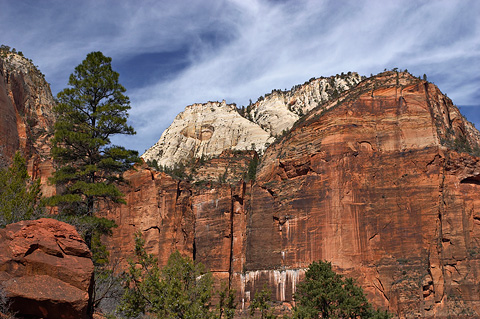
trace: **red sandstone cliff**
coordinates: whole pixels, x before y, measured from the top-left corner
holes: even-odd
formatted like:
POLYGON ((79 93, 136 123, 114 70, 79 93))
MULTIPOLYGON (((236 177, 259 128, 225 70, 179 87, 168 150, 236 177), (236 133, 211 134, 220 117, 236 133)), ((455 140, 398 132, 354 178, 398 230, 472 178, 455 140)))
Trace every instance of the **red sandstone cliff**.
POLYGON ((55 104, 49 85, 44 78, 43 74, 34 66, 32 62, 21 56, 10 52, 2 51, 0 57, 0 160, 8 163, 16 151, 20 150, 27 160, 30 175, 34 178, 40 177, 42 181, 42 191, 45 196, 51 196, 55 189, 47 186, 46 182, 52 171, 53 167, 50 157, 49 133, 54 121, 52 109, 55 104))
MULTIPOLYGON (((338 271, 358 279, 374 304, 406 317, 480 316, 479 274, 480 270, 480 159, 470 154, 478 151, 480 135, 461 115, 457 108, 433 84, 421 81, 405 73, 388 72, 363 81, 359 85, 311 111, 291 129, 289 133, 269 147, 264 155, 254 184, 237 181, 231 173, 245 170, 249 157, 222 156, 210 160, 197 170, 196 181, 209 180, 205 183, 188 183, 144 167, 138 167, 124 174, 130 185, 123 187, 128 205, 106 207, 102 214, 115 220, 119 226, 107 241, 112 257, 124 260, 133 253, 133 233, 139 230, 145 236, 148 250, 157 255, 164 265, 170 253, 177 249, 203 263, 220 279, 236 289, 242 307, 265 283, 272 289, 274 299, 287 305, 292 304, 292 295, 308 264, 319 259, 329 260, 338 271), (227 171, 228 184, 216 182, 217 177, 227 171)), ((48 85, 28 61, 16 55, 0 58, 0 142, 2 155, 8 158, 19 148, 28 156, 31 174, 45 180, 52 168, 49 158, 48 130, 53 120, 50 110, 54 103, 48 85)))
MULTIPOLYGON (((477 133, 464 121, 456 107, 433 85, 416 79, 407 74, 390 72, 362 82, 358 87, 344 95, 341 103, 326 105, 327 111, 319 110, 310 113, 303 123, 297 124, 287 137, 269 149, 264 157, 253 192, 250 231, 247 241, 247 271, 270 269, 299 269, 318 259, 328 259, 340 271, 357 278, 375 304, 384 306, 402 316, 428 316, 445 317, 464 313, 478 316, 480 312, 478 289, 479 251, 478 223, 480 160, 465 153, 458 153, 446 147, 455 144, 452 140, 465 139, 472 149, 480 144, 477 133)), ((262 276, 272 284, 271 273, 262 276)), ((277 299, 281 289, 277 283, 277 299)))
POLYGON ((457 108, 433 84, 421 81, 405 73, 388 72, 363 81, 355 88, 336 99, 313 110, 283 138, 269 147, 263 158, 254 186, 241 182, 233 185, 212 183, 196 187, 143 167, 124 175, 133 184, 124 190, 127 194, 127 205, 110 209, 107 215, 120 224, 108 242, 117 257, 129 256, 133 248, 133 232, 140 230, 146 235, 149 251, 159 255, 161 263, 165 263, 170 252, 177 249, 204 263, 219 278, 228 279, 232 287, 237 289, 240 301, 247 302, 265 282, 272 289, 274 299, 280 302, 292 303, 292 294, 306 267, 314 260, 325 259, 330 261, 338 271, 358 279, 372 302, 401 316, 444 317, 459 315, 480 316, 479 278, 480 262, 480 159, 460 151, 473 149, 479 145, 478 131, 462 117, 457 108))

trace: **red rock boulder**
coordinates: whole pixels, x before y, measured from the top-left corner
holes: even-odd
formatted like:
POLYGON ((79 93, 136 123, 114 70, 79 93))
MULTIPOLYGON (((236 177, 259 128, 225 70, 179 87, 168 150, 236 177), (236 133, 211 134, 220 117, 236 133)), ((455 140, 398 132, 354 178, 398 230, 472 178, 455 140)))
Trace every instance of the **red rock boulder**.
POLYGON ((23 316, 46 318, 76 319, 89 317, 91 291, 93 287, 93 264, 91 260, 91 253, 87 246, 74 227, 70 225, 56 220, 45 218, 33 221, 24 221, 9 225, 4 229, 0 229, 0 285, 12 303, 12 310, 23 316))

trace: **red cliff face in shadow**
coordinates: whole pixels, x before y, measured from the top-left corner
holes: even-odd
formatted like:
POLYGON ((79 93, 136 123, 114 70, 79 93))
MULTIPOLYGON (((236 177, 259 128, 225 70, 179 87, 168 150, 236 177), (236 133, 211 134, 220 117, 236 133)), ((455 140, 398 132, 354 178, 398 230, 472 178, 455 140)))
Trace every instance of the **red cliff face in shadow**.
POLYGON ((108 240, 115 257, 126 257, 133 252, 133 231, 141 230, 146 237, 149 251, 158 254, 163 265, 173 250, 177 249, 203 263, 220 279, 227 280, 238 292, 239 300, 248 303, 255 291, 269 285, 274 299, 289 304, 293 302, 292 294, 305 269, 314 260, 330 260, 337 271, 356 278, 374 304, 403 316, 441 317, 480 314, 480 298, 478 293, 480 257, 480 159, 462 151, 474 151, 479 144, 479 133, 461 115, 456 107, 432 84, 417 79, 406 73, 387 72, 364 81, 338 98, 312 111, 284 137, 269 147, 262 159, 255 184, 243 183, 232 185, 212 183, 197 187, 143 167, 125 174, 131 185, 123 189, 127 195, 127 205, 110 209, 106 215, 114 219, 119 226, 108 240))

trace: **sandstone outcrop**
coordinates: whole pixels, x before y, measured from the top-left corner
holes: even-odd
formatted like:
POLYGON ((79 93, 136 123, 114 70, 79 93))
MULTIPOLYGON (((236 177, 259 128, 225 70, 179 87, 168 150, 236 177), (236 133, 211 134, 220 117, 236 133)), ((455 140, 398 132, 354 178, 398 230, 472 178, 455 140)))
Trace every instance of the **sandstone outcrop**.
POLYGON ((48 186, 46 182, 53 170, 52 160, 50 158, 49 132, 54 122, 52 109, 55 104, 50 88, 43 75, 31 62, 22 56, 11 52, 1 51, 0 60, 0 143, 0 159, 8 163, 18 149, 27 160, 29 173, 34 178, 42 178, 42 191, 45 196, 53 195, 54 188, 48 186))
POLYGON ((246 116, 259 125, 273 136, 277 137, 290 129, 297 120, 314 108, 323 104, 330 100, 335 98, 341 93, 354 87, 361 81, 362 77, 356 73, 348 73, 329 77, 313 78, 302 85, 297 85, 288 91, 274 90, 263 98, 259 99, 251 108, 246 116))
MULTIPOLYGON (((283 139, 268 149, 258 173, 257 184, 253 191, 251 218, 247 240, 246 273, 257 273, 255 281, 267 281, 277 289, 276 297, 280 299, 282 287, 275 280, 271 270, 301 270, 314 260, 325 259, 331 261, 337 270, 357 278, 373 302, 401 316, 414 317, 447 317, 461 315, 480 316, 480 299, 477 290, 480 280, 478 275, 479 257, 476 252, 479 248, 477 212, 479 194, 480 158, 449 149, 453 141, 464 140, 472 148, 478 148, 480 140, 468 130, 469 124, 463 120, 457 108, 434 85, 417 79, 405 73, 388 72, 363 82, 326 107, 327 111, 314 110, 283 139)), ((286 300, 292 300, 288 290, 283 293, 286 300)))
MULTIPOLYGON (((217 280, 229 283, 236 288, 240 287, 240 275, 245 263, 246 222, 247 218, 245 207, 247 203, 245 199, 250 186, 242 181, 237 182, 232 185, 218 182, 191 183, 175 179, 164 173, 153 170, 144 164, 125 173, 124 177, 129 183, 120 189, 126 194, 127 205, 116 205, 102 210, 102 216, 114 220, 119 226, 113 230, 113 235, 104 239, 113 260, 126 268, 128 259, 134 256, 134 234, 139 233, 146 239, 146 251, 158 256, 160 266, 166 265, 170 253, 178 250, 183 254, 203 263, 214 275, 217 280)), ((207 160, 206 166, 210 167, 207 160)))
POLYGON ((89 318, 90 295, 93 288, 93 265, 90 251, 73 226, 53 219, 40 219, 33 221, 24 221, 9 225, 5 228, 0 230, 0 288, 3 289, 12 303, 12 311, 17 312, 20 316, 40 318, 63 318, 68 319, 89 318))
POLYGON ((123 265, 127 265, 127 257, 132 257, 134 250, 134 234, 140 232, 146 241, 146 247, 149 252, 159 256, 159 265, 166 265, 168 258, 173 251, 177 250, 186 255, 193 256, 194 242, 195 217, 192 210, 192 202, 191 190, 188 182, 177 180, 162 172, 157 172, 143 165, 135 168, 124 173, 124 178, 128 181, 128 185, 121 187, 122 192, 126 195, 127 205, 113 206, 102 211, 102 216, 114 220, 118 226, 114 231, 113 236, 105 238, 112 258, 123 265))
POLYGON ((237 151, 225 150, 220 155, 207 160, 200 158, 190 163, 184 167, 184 175, 192 182, 196 185, 204 184, 207 182, 218 182, 230 184, 234 184, 246 179, 248 179, 248 171, 256 168, 259 158, 258 154, 254 151, 237 151))
POLYGON ((178 164, 192 162, 193 159, 218 157, 225 150, 241 151, 254 150, 261 154, 274 141, 276 137, 289 130, 298 119, 315 107, 324 103, 358 84, 361 79, 358 73, 350 73, 324 78, 312 79, 304 84, 296 86, 289 91, 274 90, 246 108, 239 109, 233 104, 228 104, 224 102, 212 102, 187 106, 184 112, 180 113, 173 122, 163 133, 157 143, 145 152, 142 156, 146 161, 156 160, 159 165, 171 168, 178 164))
POLYGON ((158 165, 172 167, 176 164, 189 162, 197 158, 218 156, 225 150, 255 150, 262 153, 266 144, 273 142, 274 138, 260 127, 240 115, 235 105, 224 102, 212 102, 187 106, 185 110, 177 116, 173 122, 162 135, 157 143, 141 156, 146 160, 156 160, 158 165))
MULTIPOLYGON (((386 72, 360 82, 360 76, 353 74, 312 80, 289 91, 274 91, 242 111, 223 102, 211 102, 187 107, 144 157, 163 166, 184 162, 192 181, 175 178, 142 165, 124 173, 127 185, 121 186, 128 204, 105 206, 100 214, 117 222, 113 236, 105 239, 112 259, 120 260, 125 268, 127 258, 133 255, 135 231, 145 236, 148 251, 157 255, 162 266, 175 249, 205 264, 218 280, 225 281, 237 291, 240 307, 245 308, 255 293, 266 284, 271 290, 273 299, 286 308, 293 306, 293 294, 307 267, 312 261, 323 259, 330 261, 338 272, 356 278, 374 304, 403 317, 480 317, 480 134, 436 86, 401 72, 386 72), (244 182, 242 178, 256 153, 263 153, 255 182, 244 182)), ((44 220, 16 223, 0 231, 0 283, 21 309, 35 309, 30 314, 42 316, 61 311, 68 314, 67 318, 81 318, 87 313, 92 266, 89 253, 74 230, 59 222, 44 220)), ((54 102, 43 76, 24 57, 9 53, 0 59, 0 150, 7 161, 18 148, 28 157, 30 174, 45 181, 52 167, 49 158, 48 129, 54 120, 50 112, 54 102)))
POLYGON ((337 271, 357 279, 373 303, 402 317, 425 317, 480 316, 480 296, 478 292, 480 281, 480 215, 480 158, 470 154, 478 154, 480 143, 478 132, 461 115, 451 101, 432 84, 400 72, 387 72, 365 80, 336 98, 313 109, 286 134, 268 148, 262 158, 255 183, 207 183, 198 187, 144 167, 125 174, 132 186, 123 189, 127 196, 127 206, 113 207, 108 213, 120 226, 108 240, 116 258, 132 255, 134 231, 139 230, 145 234, 149 251, 159 255, 162 265, 175 248, 203 263, 212 270, 218 279, 227 280, 237 291, 240 304, 245 307, 254 294, 266 284, 270 287, 273 299, 287 305, 293 303, 293 293, 307 266, 313 261, 323 259, 331 261, 337 271))

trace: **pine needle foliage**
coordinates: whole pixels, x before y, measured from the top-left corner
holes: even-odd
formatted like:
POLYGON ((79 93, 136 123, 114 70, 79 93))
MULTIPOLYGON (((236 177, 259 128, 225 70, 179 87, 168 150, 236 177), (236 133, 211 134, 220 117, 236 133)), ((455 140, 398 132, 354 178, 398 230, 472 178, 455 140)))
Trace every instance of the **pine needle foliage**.
POLYGON ((110 57, 106 57, 100 52, 93 52, 88 54, 85 60, 75 68, 74 72, 70 76, 68 83, 69 87, 57 94, 57 105, 54 109, 57 118, 55 123, 51 154, 57 165, 56 170, 50 181, 57 186, 59 194, 49 199, 50 205, 59 207, 60 213, 71 216, 94 216, 95 210, 101 201, 117 203, 123 203, 124 199, 116 184, 123 181, 121 173, 130 168, 134 162, 138 161, 138 152, 119 146, 111 145, 111 136, 118 134, 132 135, 136 133, 133 128, 127 124, 128 112, 130 105, 129 98, 124 94, 126 90, 119 82, 119 74, 112 69, 110 57))
POLYGON ((178 251, 172 253, 165 267, 160 271, 157 258, 145 251, 143 238, 137 233, 135 239, 135 249, 136 261, 131 261, 125 280, 125 290, 121 310, 129 318, 134 318, 142 314, 148 314, 149 317, 169 319, 178 318, 190 319, 199 318, 214 318, 214 313, 211 309, 210 301, 213 291, 213 281, 211 273, 205 271, 202 265, 182 256, 178 251))
POLYGON ((298 284, 295 294, 296 305, 293 318, 301 319, 312 318, 368 318, 387 319, 392 316, 386 312, 375 310, 366 298, 361 287, 357 286, 355 282, 352 278, 346 278, 334 272, 330 262, 319 261, 311 263, 305 274, 305 280, 298 284))
POLYGON ((260 319, 274 319, 278 317, 273 314, 273 310, 271 308, 271 291, 265 286, 261 291, 255 293, 254 297, 252 300, 250 307, 250 316, 254 318, 257 309, 260 313, 260 319))
POLYGON ((256 177, 257 168, 259 164, 259 158, 257 154, 255 154, 248 166, 247 174, 246 179, 248 181, 255 181, 256 177))
POLYGON ((235 290, 230 289, 227 285, 222 285, 222 288, 218 292, 219 301, 216 307, 217 314, 214 318, 223 319, 233 319, 235 315, 237 304, 235 296, 235 290))
POLYGON ((17 222, 23 220, 35 219, 41 216, 43 212, 40 203, 41 196, 40 183, 39 179, 32 182, 28 173, 26 163, 20 152, 16 152, 11 167, 0 169, 0 227, 4 227, 8 224, 17 222))

